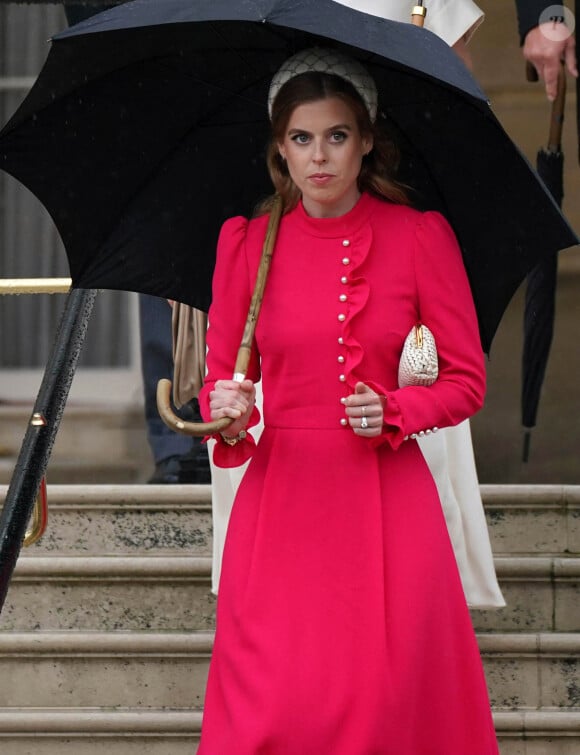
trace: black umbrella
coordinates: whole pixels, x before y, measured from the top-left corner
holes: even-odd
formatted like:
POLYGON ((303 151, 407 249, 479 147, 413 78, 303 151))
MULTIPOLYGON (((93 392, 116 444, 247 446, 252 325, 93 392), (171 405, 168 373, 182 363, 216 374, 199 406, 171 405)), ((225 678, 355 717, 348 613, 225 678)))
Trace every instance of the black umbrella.
POLYGON ((483 347, 487 352, 504 309, 529 270, 545 255, 579 242, 558 208, 494 116, 480 87, 446 44, 426 30, 369 16, 328 0, 136 0, 103 13, 56 36, 40 76, 23 104, 0 134, 0 166, 27 185, 48 208, 62 236, 68 254, 74 287, 132 289, 184 301, 202 309, 208 307, 214 248, 220 224, 228 215, 250 212, 257 198, 270 191, 263 156, 268 130, 266 98, 269 81, 284 59, 300 48, 317 44, 337 46, 361 60, 375 77, 380 93, 379 107, 398 137, 403 157, 401 178, 415 188, 414 199, 418 207, 438 209, 446 215, 459 238, 478 313, 483 347))
MULTIPOLYGON (((554 332, 555 302, 557 279, 557 251, 544 257, 527 276, 524 309, 524 345, 522 359, 522 386, 521 401, 522 423, 525 429, 524 436, 523 461, 528 462, 531 439, 531 429, 535 426, 540 397, 554 332)), ((560 67, 558 82, 558 95, 551 108, 550 130, 547 147, 539 150, 537 156, 537 171, 556 202, 561 207, 563 196, 563 168, 564 158, 561 148, 561 140, 566 92, 566 79, 563 66, 560 67)))

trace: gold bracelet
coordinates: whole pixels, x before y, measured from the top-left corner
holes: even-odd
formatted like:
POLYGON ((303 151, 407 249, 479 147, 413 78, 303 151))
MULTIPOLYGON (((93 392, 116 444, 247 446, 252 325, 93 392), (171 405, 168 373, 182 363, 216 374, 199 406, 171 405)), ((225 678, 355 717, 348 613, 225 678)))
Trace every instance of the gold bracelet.
POLYGON ((234 446, 241 441, 245 439, 247 435, 246 431, 242 430, 237 435, 232 437, 224 435, 223 433, 219 433, 226 444, 230 446, 234 446))

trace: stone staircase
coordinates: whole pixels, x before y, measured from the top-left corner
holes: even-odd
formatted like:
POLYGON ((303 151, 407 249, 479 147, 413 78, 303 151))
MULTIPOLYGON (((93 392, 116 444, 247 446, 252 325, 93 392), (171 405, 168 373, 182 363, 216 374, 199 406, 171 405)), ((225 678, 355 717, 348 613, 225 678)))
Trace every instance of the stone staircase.
MULTIPOLYGON (((215 600, 210 591, 211 561, 211 521, 210 490, 207 486, 53 485, 49 487, 50 525, 44 539, 21 555, 0 621, 0 751, 5 755, 192 755, 198 740, 206 676, 212 648, 215 600)), ((580 488, 555 486, 482 486, 500 581, 509 606, 499 611, 472 612, 486 671, 502 755, 578 755, 580 741, 580 488)))
MULTIPOLYGON (((100 484, 104 483, 127 484, 144 483, 152 470, 152 458, 147 442, 143 408, 138 405, 94 405, 69 402, 63 415, 51 454, 46 478, 50 484, 100 484)), ((28 403, 8 403, 0 401, 0 485, 9 483, 19 454, 34 404, 32 400, 28 403)))

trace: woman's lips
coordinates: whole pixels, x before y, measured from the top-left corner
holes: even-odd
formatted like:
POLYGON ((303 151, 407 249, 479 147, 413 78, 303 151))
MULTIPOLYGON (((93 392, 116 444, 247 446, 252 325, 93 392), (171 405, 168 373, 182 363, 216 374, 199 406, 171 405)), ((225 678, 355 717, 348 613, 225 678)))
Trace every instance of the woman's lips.
POLYGON ((326 184, 334 177, 330 174, 325 174, 322 173, 318 174, 312 174, 307 179, 316 185, 321 186, 326 184))

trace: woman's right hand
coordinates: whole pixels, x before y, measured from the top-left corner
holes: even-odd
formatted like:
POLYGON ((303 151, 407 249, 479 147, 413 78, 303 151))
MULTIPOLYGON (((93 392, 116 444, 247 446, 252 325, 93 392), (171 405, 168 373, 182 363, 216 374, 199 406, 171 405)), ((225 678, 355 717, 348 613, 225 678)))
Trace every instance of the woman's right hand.
POLYGON ((241 382, 230 380, 217 380, 209 396, 209 406, 212 420, 217 420, 228 416, 234 420, 222 434, 229 437, 234 437, 247 427, 255 402, 255 386, 251 380, 247 379, 241 382))

